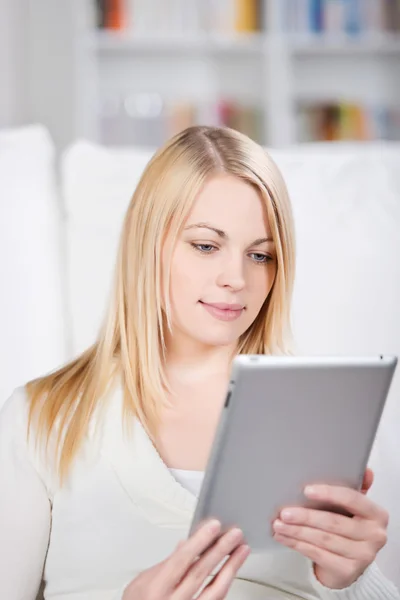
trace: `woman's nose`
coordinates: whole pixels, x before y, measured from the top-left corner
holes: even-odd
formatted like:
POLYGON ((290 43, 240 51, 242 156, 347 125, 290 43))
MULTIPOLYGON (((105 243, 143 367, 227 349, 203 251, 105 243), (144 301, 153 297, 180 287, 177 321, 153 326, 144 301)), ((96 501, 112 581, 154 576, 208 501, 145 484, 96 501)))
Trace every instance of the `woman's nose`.
POLYGON ((233 290, 238 291, 244 288, 245 284, 244 262, 242 257, 230 257, 229 259, 225 259, 221 265, 221 268, 217 280, 217 284, 222 287, 229 287, 233 290))

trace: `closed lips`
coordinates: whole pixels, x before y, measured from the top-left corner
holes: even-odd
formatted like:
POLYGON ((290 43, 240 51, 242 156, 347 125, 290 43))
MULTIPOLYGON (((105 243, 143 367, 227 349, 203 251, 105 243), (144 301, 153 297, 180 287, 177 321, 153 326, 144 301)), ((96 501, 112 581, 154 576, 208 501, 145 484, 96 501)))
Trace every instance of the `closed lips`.
POLYGON ((240 311, 246 308, 242 305, 238 304, 216 303, 209 303, 202 301, 199 302, 217 309, 222 310, 240 311))

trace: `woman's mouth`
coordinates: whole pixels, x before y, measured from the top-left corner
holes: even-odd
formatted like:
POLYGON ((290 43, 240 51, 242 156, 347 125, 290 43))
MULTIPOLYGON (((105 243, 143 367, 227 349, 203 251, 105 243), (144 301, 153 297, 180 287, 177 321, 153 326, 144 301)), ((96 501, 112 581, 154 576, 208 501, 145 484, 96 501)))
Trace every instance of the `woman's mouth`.
POLYGON ((245 310, 244 306, 238 304, 216 303, 207 303, 200 300, 200 303, 213 317, 223 321, 233 321, 239 318, 244 310, 245 310))

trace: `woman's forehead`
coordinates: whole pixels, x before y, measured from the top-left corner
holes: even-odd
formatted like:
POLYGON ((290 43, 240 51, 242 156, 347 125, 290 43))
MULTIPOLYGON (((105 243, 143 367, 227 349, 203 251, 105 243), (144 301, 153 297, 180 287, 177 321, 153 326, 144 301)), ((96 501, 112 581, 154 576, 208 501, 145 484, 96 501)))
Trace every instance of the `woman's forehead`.
POLYGON ((268 237, 271 233, 264 201, 259 191, 252 185, 239 178, 229 175, 225 175, 212 178, 206 183, 196 198, 193 206, 186 220, 184 227, 186 229, 204 225, 218 230, 228 235, 243 234, 247 232, 254 238, 268 237))

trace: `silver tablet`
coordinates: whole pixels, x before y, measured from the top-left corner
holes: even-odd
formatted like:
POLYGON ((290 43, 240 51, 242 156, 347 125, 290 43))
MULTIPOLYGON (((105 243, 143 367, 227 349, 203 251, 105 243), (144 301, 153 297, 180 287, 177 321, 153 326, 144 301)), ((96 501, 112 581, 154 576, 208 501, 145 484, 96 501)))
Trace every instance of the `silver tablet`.
POLYGON ((311 483, 327 483, 360 489, 372 446, 397 362, 397 357, 274 357, 263 355, 239 355, 234 361, 229 389, 214 441, 191 528, 191 534, 203 520, 213 517, 219 519, 225 532, 230 526, 238 526, 243 530, 246 541, 254 551, 262 552, 281 547, 273 538, 271 525, 282 507, 298 505, 343 512, 337 508, 309 500, 303 494, 304 486, 311 483))

